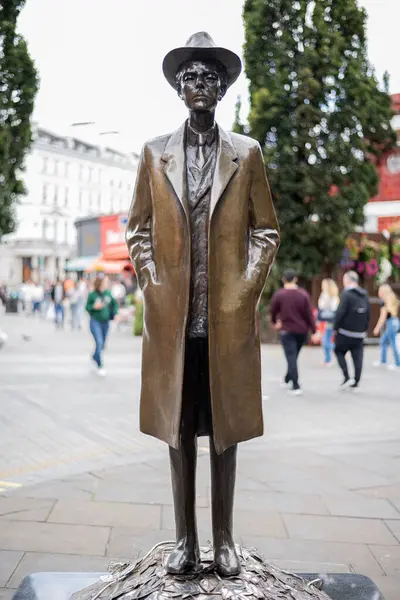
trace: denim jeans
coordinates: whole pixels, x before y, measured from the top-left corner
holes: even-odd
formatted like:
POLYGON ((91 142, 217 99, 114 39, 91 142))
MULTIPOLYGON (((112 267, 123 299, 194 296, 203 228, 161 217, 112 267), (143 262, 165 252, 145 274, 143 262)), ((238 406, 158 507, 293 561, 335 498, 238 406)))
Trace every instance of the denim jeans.
POLYGON ((56 327, 59 327, 64 325, 64 305, 61 303, 56 303, 54 304, 55 316, 55 321, 56 327))
POLYGON ((334 348, 334 344, 332 341, 333 332, 333 328, 331 324, 327 322, 326 327, 324 334, 322 338, 322 346, 324 353, 324 360, 327 364, 331 362, 332 358, 332 352, 334 348))
POLYGON ((396 317, 392 317, 387 319, 384 332, 381 338, 381 363, 386 365, 387 359, 387 350, 389 344, 392 349, 396 366, 400 366, 400 355, 398 350, 396 346, 396 335, 399 331, 399 319, 396 317))
POLYGON ((109 322, 100 322, 95 319, 91 316, 90 323, 90 330, 92 334, 95 341, 95 351, 92 357, 100 369, 102 367, 102 363, 101 354, 104 348, 109 328, 109 322))

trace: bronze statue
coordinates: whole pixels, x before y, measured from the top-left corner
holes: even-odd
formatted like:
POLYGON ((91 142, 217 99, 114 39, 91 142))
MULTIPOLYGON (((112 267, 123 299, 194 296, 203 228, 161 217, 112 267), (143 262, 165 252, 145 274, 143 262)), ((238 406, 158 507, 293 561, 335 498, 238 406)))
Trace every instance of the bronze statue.
POLYGON ((210 437, 212 492, 212 516, 215 568, 221 576, 231 576, 239 573, 240 565, 233 539, 232 516, 238 443, 262 435, 261 375, 257 304, 279 244, 279 232, 259 144, 249 137, 226 132, 215 123, 215 107, 240 74, 241 64, 239 57, 231 51, 217 47, 206 32, 193 34, 184 47, 169 51, 163 62, 164 75, 189 109, 189 119, 175 132, 147 142, 142 151, 135 190, 129 214, 126 239, 143 295, 144 305, 143 349, 140 430, 169 444, 177 542, 167 561, 167 571, 174 575, 198 570, 200 560, 195 511, 195 477, 198 434, 210 437))

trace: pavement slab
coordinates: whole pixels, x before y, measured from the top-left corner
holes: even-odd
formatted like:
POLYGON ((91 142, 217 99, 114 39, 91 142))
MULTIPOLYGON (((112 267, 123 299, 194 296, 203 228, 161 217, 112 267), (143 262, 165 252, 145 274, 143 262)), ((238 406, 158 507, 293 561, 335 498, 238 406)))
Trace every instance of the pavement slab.
POLYGON ((86 525, 78 525, 11 521, 2 520, 0 530, 0 549, 45 552, 104 556, 110 532, 109 527, 94 527, 86 525))
POLYGON ((23 556, 23 552, 3 550, 0 550, 0 588, 5 587, 9 579, 17 567, 21 560, 23 556))
POLYGON ((397 543, 396 539, 382 521, 370 519, 325 516, 295 515, 285 514, 283 518, 286 527, 288 531, 289 537, 307 540, 323 540, 335 542, 340 542, 388 545, 393 545, 397 543))
POLYGON ((78 525, 110 526, 117 526, 130 525, 134 527, 148 529, 159 529, 161 518, 161 506, 149 504, 131 504, 124 502, 87 502, 79 501, 71 503, 64 501, 59 501, 55 505, 48 519, 48 523, 62 523, 78 525))

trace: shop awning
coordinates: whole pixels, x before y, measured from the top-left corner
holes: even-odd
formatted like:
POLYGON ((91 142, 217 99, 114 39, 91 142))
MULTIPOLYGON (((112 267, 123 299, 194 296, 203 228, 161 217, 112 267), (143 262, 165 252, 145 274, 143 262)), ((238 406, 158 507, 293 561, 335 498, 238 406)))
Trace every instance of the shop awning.
POLYGON ((105 260, 102 255, 101 257, 92 262, 85 270, 87 272, 101 272, 109 274, 117 274, 121 273, 126 269, 133 271, 134 270, 130 260, 105 260))
POLYGON ((129 255, 127 246, 124 242, 123 244, 118 244, 107 248, 103 253, 102 258, 106 260, 129 260, 129 255))
POLYGON ((79 257, 71 260, 66 264, 65 269, 67 271, 75 271, 77 272, 84 271, 97 260, 98 260, 99 256, 79 257))

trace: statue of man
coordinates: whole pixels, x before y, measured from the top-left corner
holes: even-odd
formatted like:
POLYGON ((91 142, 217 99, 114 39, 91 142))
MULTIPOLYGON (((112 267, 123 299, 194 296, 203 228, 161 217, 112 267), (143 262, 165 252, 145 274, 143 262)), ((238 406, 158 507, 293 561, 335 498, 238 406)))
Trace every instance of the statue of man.
POLYGON ((147 142, 142 151, 134 194, 129 214, 126 239, 143 295, 144 311, 142 377, 140 416, 140 430, 169 444, 176 527, 176 546, 167 559, 167 572, 174 574, 194 572, 199 568, 199 551, 195 507, 197 436, 206 434, 210 440, 212 498, 212 516, 215 568, 222 577, 238 574, 240 567, 234 544, 232 519, 236 466, 237 444, 263 434, 261 391, 260 343, 257 321, 257 305, 279 244, 279 232, 259 144, 249 137, 225 132, 215 121, 215 109, 241 72, 240 58, 229 50, 217 47, 206 32, 192 35, 185 46, 169 52, 163 62, 164 75, 188 108, 190 118, 175 132, 147 142))

